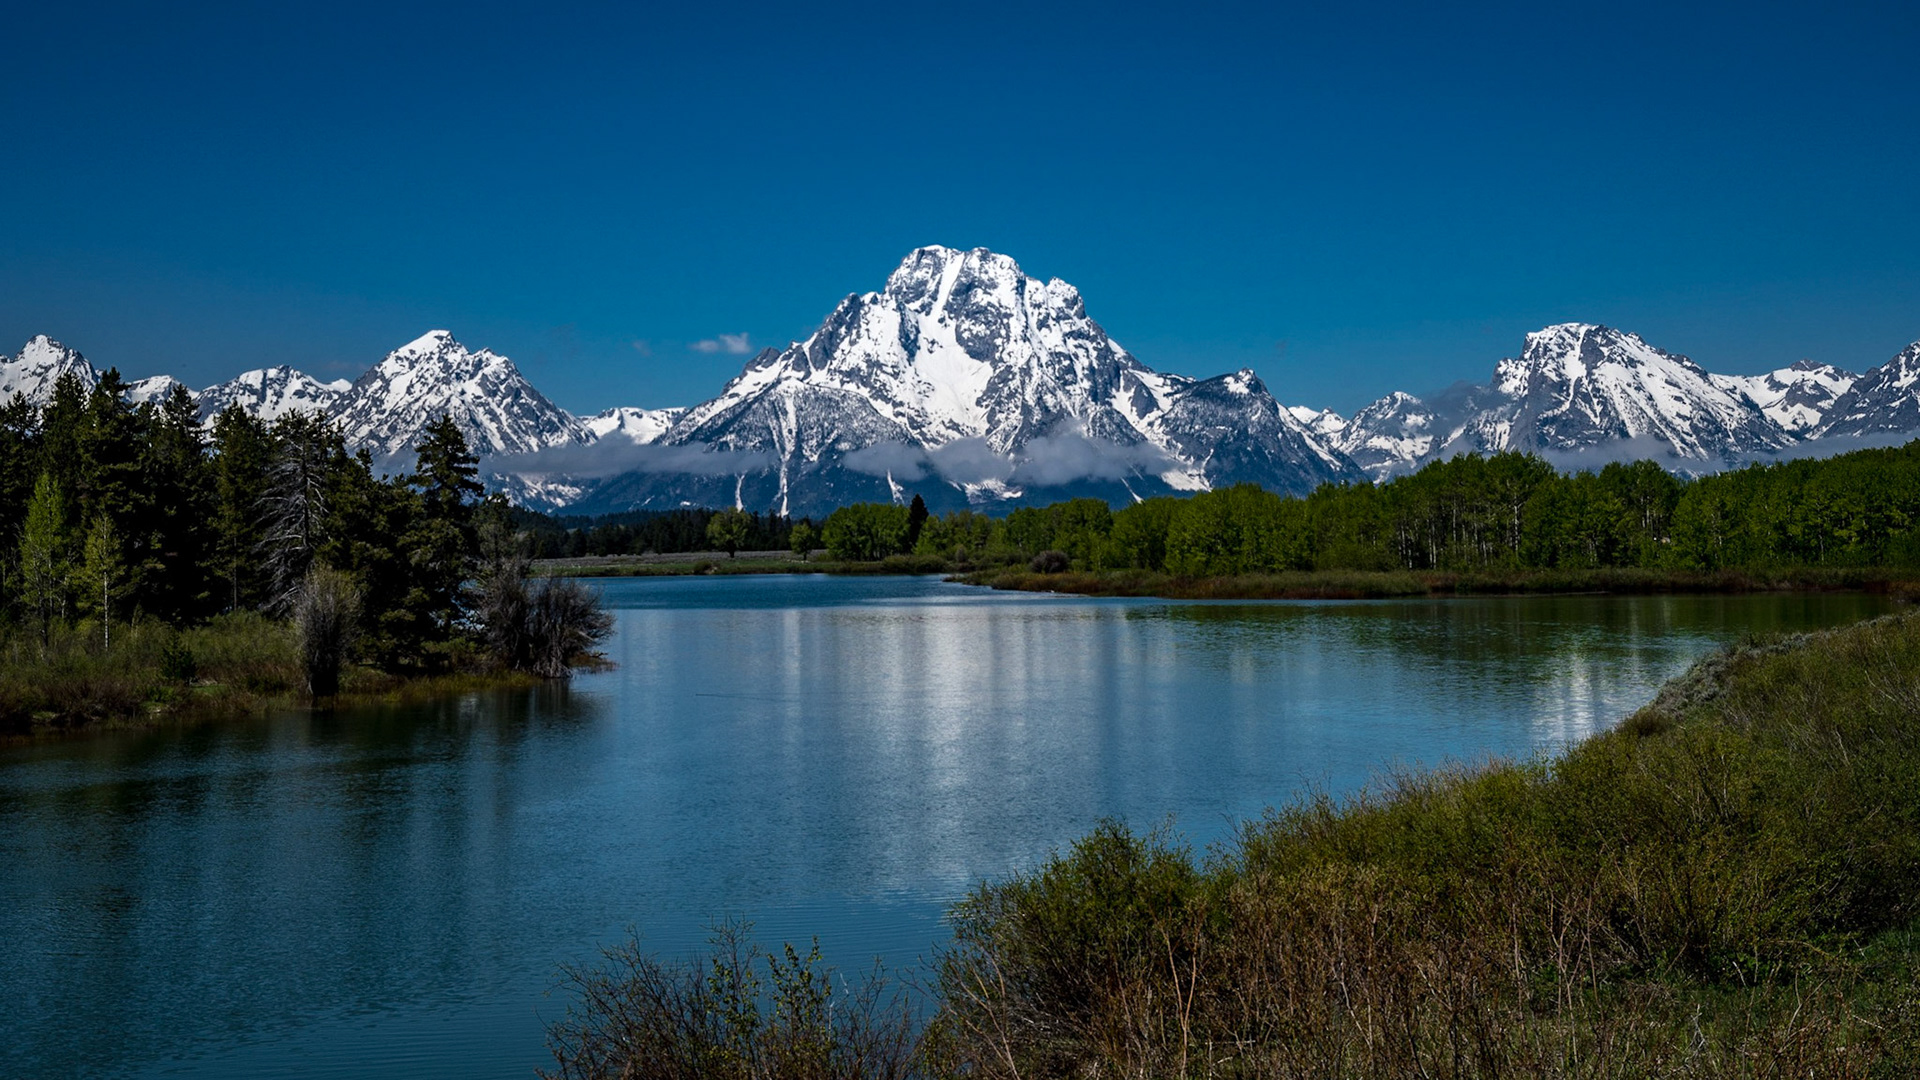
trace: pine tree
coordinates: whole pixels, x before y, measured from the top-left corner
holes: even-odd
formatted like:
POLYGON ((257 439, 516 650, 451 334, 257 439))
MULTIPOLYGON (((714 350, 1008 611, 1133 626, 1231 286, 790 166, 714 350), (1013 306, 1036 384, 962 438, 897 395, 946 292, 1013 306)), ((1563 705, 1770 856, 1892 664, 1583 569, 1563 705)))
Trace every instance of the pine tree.
POLYGON ((274 446, 266 425, 236 405, 230 405, 215 417, 213 431, 211 540, 213 572, 221 578, 222 606, 231 612, 264 604, 267 596, 267 584, 259 568, 264 538, 264 506, 274 446))
POLYGON ((295 412, 281 418, 272 429, 273 445, 261 509, 261 547, 268 586, 268 607, 279 612, 289 610, 313 562, 315 549, 325 538, 330 463, 342 441, 337 429, 320 412, 306 413, 295 412))
POLYGON ((177 385, 152 415, 141 463, 150 510, 146 517, 146 562, 142 569, 141 603, 147 612, 174 623, 194 620, 206 613, 210 592, 207 570, 213 554, 213 485, 205 440, 192 397, 183 386, 177 385))
POLYGON ((476 549, 472 503, 485 491, 477 480, 477 458, 471 453, 462 431, 445 413, 427 426, 416 448, 416 468, 406 481, 417 493, 419 508, 401 542, 411 564, 413 588, 409 590, 408 607, 425 622, 420 626, 422 653, 451 640, 464 608, 463 585, 469 575, 476 549))

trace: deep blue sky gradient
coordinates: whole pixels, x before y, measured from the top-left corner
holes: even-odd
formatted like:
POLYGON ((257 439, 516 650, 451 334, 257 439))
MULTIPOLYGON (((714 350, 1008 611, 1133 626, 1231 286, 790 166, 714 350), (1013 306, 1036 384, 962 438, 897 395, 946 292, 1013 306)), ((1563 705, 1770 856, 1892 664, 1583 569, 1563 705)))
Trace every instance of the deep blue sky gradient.
POLYGON ((348 377, 430 327, 507 354, 564 407, 689 404, 712 395, 744 359, 693 344, 744 332, 756 347, 806 336, 845 293, 873 290, 915 245, 987 246, 1080 287, 1093 317, 1150 366, 1202 376, 1251 365, 1284 402, 1352 409, 1388 391, 1483 379, 1531 328, 1568 319, 1609 322, 1724 372, 1761 371, 1808 356, 1860 369, 1882 363, 1920 331, 1920 17, 1914 5, 1682 8, 1667 4, 1481 7, 1271 5, 730 5, 75 4, 10 8, 0 59, 0 350, 45 331, 133 378, 167 370, 198 386, 271 362, 348 377))

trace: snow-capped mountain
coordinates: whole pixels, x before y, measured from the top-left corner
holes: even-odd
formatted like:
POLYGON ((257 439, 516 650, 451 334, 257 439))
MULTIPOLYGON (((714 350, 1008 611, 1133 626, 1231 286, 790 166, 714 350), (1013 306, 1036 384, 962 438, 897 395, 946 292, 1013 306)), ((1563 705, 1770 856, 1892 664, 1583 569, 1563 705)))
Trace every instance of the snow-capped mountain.
POLYGON ((195 397, 203 420, 209 420, 231 405, 237 405, 249 414, 270 423, 292 412, 319 410, 331 413, 344 399, 352 384, 346 380, 324 383, 289 366, 281 365, 245 372, 229 380, 201 390, 195 397))
POLYGON ((484 349, 471 353, 445 330, 434 330, 393 352, 356 380, 332 410, 351 446, 368 448, 378 455, 389 456, 408 452, 428 423, 444 414, 452 417, 478 455, 521 453, 588 440, 586 429, 570 414, 553 404, 524 378, 510 360, 484 349))
POLYGON ((1886 364, 1858 378, 1834 405, 1819 432, 1821 437, 1882 435, 1920 430, 1920 340, 1909 345, 1886 364))
POLYGON ((1647 452, 1706 462, 1727 462, 1756 453, 1780 449, 1794 441, 1753 402, 1724 386, 1690 359, 1650 346, 1637 335, 1598 325, 1569 323, 1528 334, 1522 356, 1502 361, 1496 368, 1491 387, 1514 403, 1470 424, 1465 433, 1481 449, 1577 452, 1599 449, 1613 443, 1631 444, 1647 452))
POLYGON ((1797 436, 1805 436, 1823 425, 1837 402, 1860 377, 1830 365, 1804 359, 1789 367, 1759 375, 1743 376, 1714 375, 1715 381, 1749 400, 1780 427, 1797 436))
POLYGON ((783 350, 763 350, 716 398, 689 409, 656 443, 664 447, 696 447, 721 453, 704 472, 636 473, 610 480, 586 499, 596 508, 720 501, 793 513, 817 512, 854 499, 896 497, 909 482, 934 505, 990 505, 1040 492, 1097 494, 1116 499, 1251 480, 1282 490, 1305 491, 1325 480, 1360 478, 1352 463, 1277 402, 1250 371, 1201 381, 1152 371, 1121 348, 1087 314, 1080 293, 1065 281, 1030 278, 1009 258, 988 251, 925 247, 912 252, 890 276, 883 291, 846 297, 812 336, 783 350))
POLYGON ((162 374, 137 380, 127 385, 123 395, 127 401, 135 405, 151 403, 156 406, 163 404, 176 386, 183 385, 171 375, 162 374))
POLYGON ((685 407, 650 409, 631 407, 616 407, 580 420, 589 436, 595 441, 615 436, 643 445, 654 443, 688 411, 685 407))
POLYGON ((28 401, 37 406, 44 406, 51 398, 55 383, 62 374, 71 373, 79 379, 85 389, 90 391, 99 380, 96 372, 80 353, 44 335, 37 335, 28 341, 14 357, 0 356, 0 403, 10 402, 16 393, 24 395, 28 401))
MULTIPOLYGON (((807 340, 756 355, 713 399, 687 409, 614 408, 578 419, 542 396, 503 355, 467 348, 437 329, 390 353, 355 382, 324 383, 287 366, 254 370, 194 394, 204 420, 232 403, 269 422, 296 410, 321 409, 341 424, 350 447, 404 458, 430 421, 449 414, 484 460, 491 486, 526 504, 584 513, 697 504, 817 514, 852 501, 924 497, 935 510, 968 505, 990 509, 1088 494, 1116 502, 1245 482, 1300 494, 1326 481, 1380 480, 1462 452, 1533 451, 1564 467, 1649 456, 1683 472, 1708 472, 1833 437, 1846 441, 1920 434, 1920 341, 1864 376, 1808 360, 1761 375, 1720 376, 1625 331, 1567 322, 1528 334, 1520 355, 1499 362, 1487 384, 1460 383, 1426 398, 1395 392, 1345 418, 1330 410, 1283 406, 1250 369, 1202 380, 1151 370, 1108 337, 1070 284, 1027 277, 1009 257, 930 246, 909 254, 879 292, 847 296, 807 340)), ((18 392, 43 405, 63 372, 91 389, 101 377, 79 353, 41 335, 0 363, 0 402, 18 392)), ((128 385, 129 402, 161 402, 178 382, 163 374, 128 385)))
POLYGON ((1637 335, 1594 324, 1567 323, 1528 333, 1521 355, 1499 362, 1487 386, 1459 385, 1429 400, 1395 393, 1362 409, 1348 424, 1339 446, 1378 479, 1462 452, 1533 451, 1565 465, 1648 456, 1688 471, 1710 470, 1771 454, 1795 443, 1808 417, 1815 415, 1829 388, 1848 376, 1825 365, 1800 365, 1761 377, 1713 376, 1688 358, 1651 346, 1637 335))

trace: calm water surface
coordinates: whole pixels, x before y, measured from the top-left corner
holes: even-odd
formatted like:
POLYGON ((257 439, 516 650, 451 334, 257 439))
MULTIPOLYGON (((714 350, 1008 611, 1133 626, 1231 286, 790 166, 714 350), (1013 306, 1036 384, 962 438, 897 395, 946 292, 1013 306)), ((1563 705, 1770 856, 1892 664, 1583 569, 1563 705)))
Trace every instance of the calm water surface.
POLYGON ((565 1002, 551 990, 557 963, 588 960, 632 927, 662 952, 685 953, 715 918, 750 918, 767 941, 817 936, 834 963, 910 965, 940 942, 942 909, 976 882, 1029 866, 1111 814, 1145 827, 1168 820, 1199 846, 1312 785, 1346 793, 1393 766, 1547 752, 1617 720, 1700 653, 1749 633, 1837 624, 1882 610, 1868 596, 1548 598, 1397 602, 1210 604, 1001 595, 930 580, 772 577, 611 581, 604 590, 619 617, 612 670, 539 691, 60 743, 0 752, 0 1076, 528 1077, 545 1059, 541 1027, 565 1002))

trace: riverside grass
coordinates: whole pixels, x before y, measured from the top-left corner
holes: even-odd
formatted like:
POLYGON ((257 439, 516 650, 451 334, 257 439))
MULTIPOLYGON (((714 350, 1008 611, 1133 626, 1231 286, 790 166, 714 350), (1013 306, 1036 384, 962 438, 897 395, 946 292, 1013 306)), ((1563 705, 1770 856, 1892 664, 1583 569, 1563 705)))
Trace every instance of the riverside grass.
MULTIPOLYGON (((306 702, 305 675, 292 625, 252 612, 222 615, 203 625, 178 630, 149 619, 114 627, 111 649, 102 647, 98 626, 90 621, 52 627, 46 640, 19 630, 0 639, 0 738, 30 738, 38 735, 144 727, 162 721, 235 717, 306 702)), ((518 672, 474 670, 422 677, 397 676, 361 666, 346 667, 335 704, 421 699, 474 690, 533 686, 542 680, 518 672)))
POLYGON ((1589 593, 1623 595, 1740 593, 1786 591, 1860 591, 1891 594, 1906 599, 1920 598, 1920 571, 1873 568, 1791 568, 1699 571, 1623 568, 1581 570, 1441 571, 1292 571, 1212 577, 1186 577, 1148 570, 1074 571, 1042 574, 1023 567, 976 570, 958 578, 966 583, 1002 590, 1067 593, 1079 595, 1211 600, 1252 599, 1381 599, 1402 597, 1589 593))
POLYGON ((820 1076, 1425 1078, 1908 1077, 1920 1074, 1920 614, 1908 612, 1833 631, 1752 642, 1702 661, 1625 722, 1554 759, 1398 775, 1348 801, 1314 797, 1244 825, 1234 843, 1200 858, 1161 831, 1142 836, 1111 822, 1034 870, 976 888, 951 914, 956 937, 938 961, 927 1002, 889 1005, 875 1031, 927 1014, 913 1042, 859 1063, 870 1042, 763 1001, 724 1017, 702 1015, 692 996, 651 993, 675 978, 690 986, 722 964, 671 965, 616 949, 582 1008, 552 1030, 559 1077, 616 1077, 633 1062, 678 1062, 664 1077, 758 1077, 753 1058, 679 1042, 728 1023, 805 1050, 820 1076))

